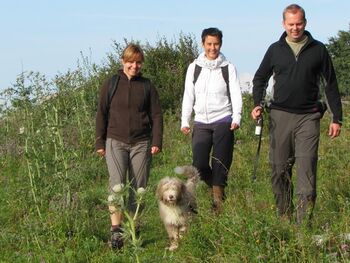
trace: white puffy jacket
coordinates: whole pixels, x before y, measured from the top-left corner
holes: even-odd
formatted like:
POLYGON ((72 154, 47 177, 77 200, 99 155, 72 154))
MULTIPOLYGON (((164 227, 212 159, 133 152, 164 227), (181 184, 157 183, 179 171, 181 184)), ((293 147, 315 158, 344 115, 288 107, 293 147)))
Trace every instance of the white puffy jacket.
POLYGON ((240 125, 242 106, 242 98, 240 85, 235 66, 228 61, 221 52, 217 59, 213 60, 209 60, 205 57, 205 53, 201 53, 195 61, 189 65, 186 75, 185 87, 182 106, 181 128, 186 127, 190 127, 190 120, 193 109, 195 113, 194 120, 203 123, 209 124, 230 115, 232 116, 232 122, 240 125), (230 94, 231 100, 228 97, 226 83, 223 77, 221 67, 227 66, 228 64, 230 94), (196 82, 195 85, 193 84, 195 64, 198 64, 202 69, 196 82))

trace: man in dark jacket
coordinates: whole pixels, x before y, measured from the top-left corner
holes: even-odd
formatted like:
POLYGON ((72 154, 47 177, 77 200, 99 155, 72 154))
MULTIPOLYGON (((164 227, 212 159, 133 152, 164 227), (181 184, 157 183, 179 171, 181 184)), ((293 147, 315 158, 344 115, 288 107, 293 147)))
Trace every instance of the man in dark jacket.
POLYGON ((340 135, 342 116, 342 107, 336 78, 331 59, 324 45, 313 38, 309 32, 305 31, 306 21, 304 9, 294 3, 284 9, 283 16, 283 24, 285 31, 279 40, 269 47, 253 79, 253 97, 255 106, 251 113, 253 120, 260 118, 263 110, 262 104, 270 76, 274 77, 273 96, 270 106, 269 125, 270 147, 270 161, 272 169, 272 187, 275 198, 278 214, 283 217, 291 218, 293 210, 293 204, 292 200, 293 188, 291 177, 292 165, 296 162, 296 192, 298 199, 296 210, 296 220, 299 225, 307 215, 309 224, 311 218, 316 196, 316 176, 320 130, 320 121, 326 108, 319 102, 320 94, 320 89, 319 85, 322 78, 325 84, 325 93, 333 118, 329 128, 329 137, 334 138, 340 135))

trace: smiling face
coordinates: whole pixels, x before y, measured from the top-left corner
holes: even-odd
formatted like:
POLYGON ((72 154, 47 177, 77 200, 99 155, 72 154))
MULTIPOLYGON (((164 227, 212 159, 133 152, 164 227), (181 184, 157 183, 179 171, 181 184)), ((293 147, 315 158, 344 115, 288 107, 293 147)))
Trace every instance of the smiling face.
POLYGON ((121 62, 123 66, 123 71, 129 79, 130 79, 136 76, 140 73, 144 58, 143 52, 140 46, 136 44, 130 44, 124 49, 122 57, 121 62))
POLYGON ((206 36, 203 43, 202 44, 205 54, 206 58, 210 60, 215 60, 219 55, 221 46, 221 42, 219 38, 215 36, 213 36, 207 35, 209 36, 206 36))
POLYGON ((136 76, 140 73, 142 66, 142 61, 140 56, 134 56, 136 57, 128 61, 122 60, 123 68, 123 72, 127 75, 128 79, 132 79, 131 78, 136 76))
POLYGON ((287 11, 284 15, 283 26, 287 34, 287 37, 289 41, 294 42, 298 42, 302 40, 303 38, 306 24, 306 20, 303 13, 299 10, 295 11, 297 12, 293 12, 287 11))

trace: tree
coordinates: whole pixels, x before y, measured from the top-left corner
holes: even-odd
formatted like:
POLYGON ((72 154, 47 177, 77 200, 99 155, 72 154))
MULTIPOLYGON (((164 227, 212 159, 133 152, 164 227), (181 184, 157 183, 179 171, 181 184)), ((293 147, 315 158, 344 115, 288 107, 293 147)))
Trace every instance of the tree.
POLYGON ((339 31, 337 37, 331 37, 326 45, 330 54, 332 58, 335 69, 337 76, 339 87, 340 92, 342 96, 350 96, 350 80, 349 76, 350 68, 350 24, 348 31, 339 31))
POLYGON ((166 38, 161 38, 153 47, 148 43, 144 46, 145 56, 145 61, 143 69, 145 76, 150 78, 158 90, 163 110, 167 110, 174 113, 181 105, 184 87, 186 72, 188 66, 198 55, 198 47, 194 37, 191 35, 186 35, 180 34, 178 41, 173 41, 169 42, 166 38))

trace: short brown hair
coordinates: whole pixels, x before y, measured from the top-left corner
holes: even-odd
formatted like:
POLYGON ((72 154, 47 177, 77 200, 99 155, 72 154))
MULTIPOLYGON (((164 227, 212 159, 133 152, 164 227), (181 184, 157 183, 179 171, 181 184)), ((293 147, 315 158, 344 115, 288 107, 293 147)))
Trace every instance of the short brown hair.
POLYGON ((141 60, 142 63, 144 60, 144 54, 142 48, 137 44, 130 43, 132 44, 128 44, 124 50, 122 56, 123 61, 132 61, 141 60))
POLYGON ((288 6, 284 9, 283 14, 283 20, 285 20, 285 15, 288 11, 289 12, 293 14, 297 13, 299 10, 303 15, 304 21, 306 21, 306 19, 305 10, 300 6, 296 4, 292 4, 288 6))

